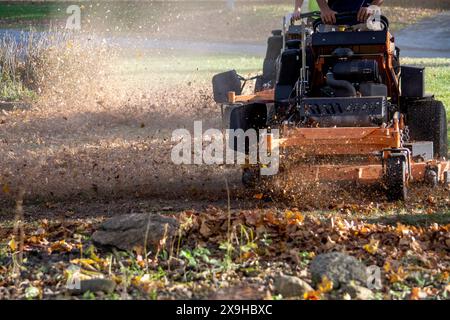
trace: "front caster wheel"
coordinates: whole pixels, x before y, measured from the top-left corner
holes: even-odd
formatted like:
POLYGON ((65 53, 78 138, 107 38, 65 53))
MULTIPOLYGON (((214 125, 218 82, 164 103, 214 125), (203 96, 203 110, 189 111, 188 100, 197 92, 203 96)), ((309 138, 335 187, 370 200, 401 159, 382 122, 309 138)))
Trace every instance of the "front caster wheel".
POLYGON ((387 197, 389 201, 405 201, 407 197, 407 166, 406 159, 401 156, 394 156, 387 159, 386 164, 385 183, 386 187, 387 197))
POLYGON ((254 168, 247 168, 243 169, 242 177, 242 181, 243 185, 247 188, 252 189, 256 188, 259 184, 260 178, 259 170, 254 168))

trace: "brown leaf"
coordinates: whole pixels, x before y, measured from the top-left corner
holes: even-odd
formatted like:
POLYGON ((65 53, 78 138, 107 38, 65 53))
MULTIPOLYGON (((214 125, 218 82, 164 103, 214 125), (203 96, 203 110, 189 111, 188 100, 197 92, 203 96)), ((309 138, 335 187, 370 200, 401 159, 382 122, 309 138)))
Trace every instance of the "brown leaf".
POLYGON ((203 221, 202 223, 199 231, 202 236, 206 238, 210 237, 212 235, 212 231, 211 230, 208 226, 206 222, 207 221, 203 221))

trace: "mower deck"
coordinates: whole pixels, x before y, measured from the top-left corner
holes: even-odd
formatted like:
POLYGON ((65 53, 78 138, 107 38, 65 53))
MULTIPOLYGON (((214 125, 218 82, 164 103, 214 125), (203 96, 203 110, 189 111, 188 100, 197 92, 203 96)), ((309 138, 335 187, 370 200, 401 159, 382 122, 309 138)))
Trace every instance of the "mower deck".
POLYGON ((336 127, 334 128, 292 128, 284 130, 283 137, 279 142, 281 148, 295 147, 300 152, 305 154, 324 155, 366 155, 378 153, 385 149, 399 147, 400 141, 400 130, 374 127, 336 127))
MULTIPOLYGON (((339 181, 352 181, 369 184, 378 182, 383 180, 384 174, 384 169, 382 164, 367 164, 365 165, 297 165, 289 168, 289 174, 298 178, 304 181, 326 182, 339 181)), ((438 172, 439 181, 446 181, 445 175, 444 173, 450 169, 450 165, 448 161, 433 161, 435 160, 429 162, 411 163, 411 171, 412 173, 411 182, 423 182, 427 180, 426 173, 429 168, 436 168, 438 172)))
MULTIPOLYGON (((356 181, 366 183, 372 183, 382 180, 385 175, 385 169, 382 162, 383 156, 382 151, 391 149, 400 148, 400 131, 396 128, 357 127, 345 128, 294 128, 284 129, 283 137, 276 142, 283 153, 295 152, 296 157, 315 156, 329 157, 342 156, 348 159, 359 156, 366 156, 371 159, 370 163, 360 164, 300 164, 290 168, 289 173, 309 181, 356 181)), ((409 164, 411 171, 408 180, 416 182, 425 181, 429 170, 433 170, 436 174, 439 182, 446 181, 446 172, 450 170, 450 162, 435 160, 416 162, 411 160, 409 164)), ((387 151, 385 157, 390 153, 387 151)))

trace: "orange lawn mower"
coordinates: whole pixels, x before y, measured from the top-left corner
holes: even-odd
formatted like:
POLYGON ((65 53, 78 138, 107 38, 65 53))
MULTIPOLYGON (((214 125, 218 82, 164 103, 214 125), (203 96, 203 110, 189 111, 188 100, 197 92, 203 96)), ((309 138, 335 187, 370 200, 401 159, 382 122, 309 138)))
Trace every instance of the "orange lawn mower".
MULTIPOLYGON (((356 12, 341 13, 336 15, 337 25, 326 26, 320 18, 320 12, 301 14, 301 24, 297 25, 291 20, 284 18, 283 30, 275 30, 269 39, 262 75, 257 77, 253 94, 243 95, 243 79, 234 70, 216 75, 213 79, 214 99, 224 107, 223 116, 228 129, 245 131, 249 129, 279 130, 280 134, 278 141, 270 141, 269 146, 277 145, 280 149, 280 165, 295 157, 296 164, 290 174, 300 176, 307 181, 355 181, 365 183, 382 182, 389 201, 406 200, 409 185, 414 182, 423 182, 433 186, 450 183, 448 155, 447 120, 444 104, 433 97, 425 94, 424 68, 411 66, 400 66, 400 50, 395 45, 393 36, 390 32, 388 18, 381 16, 377 29, 356 24, 356 12)), ((244 166, 242 180, 246 187, 253 187, 262 183, 258 163, 244 166)))

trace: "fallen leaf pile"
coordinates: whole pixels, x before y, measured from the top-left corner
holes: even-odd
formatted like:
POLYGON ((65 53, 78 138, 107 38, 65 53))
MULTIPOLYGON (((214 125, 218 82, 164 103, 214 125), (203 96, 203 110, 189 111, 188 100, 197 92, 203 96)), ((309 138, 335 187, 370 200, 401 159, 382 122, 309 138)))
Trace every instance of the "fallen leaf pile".
MULTIPOLYGON (((12 237, 12 227, 4 227, 0 241, 0 298, 25 297, 50 299, 72 296, 65 285, 76 269, 81 279, 112 279, 117 285, 115 292, 106 294, 86 292, 81 298, 123 298, 123 294, 139 299, 157 298, 161 299, 186 298, 209 298, 217 288, 232 288, 246 282, 251 283, 262 296, 267 298, 267 292, 272 292, 271 281, 273 275, 280 271, 287 272, 309 280, 308 264, 316 255, 333 251, 341 251, 354 256, 369 266, 380 267, 382 286, 378 291, 379 298, 392 299, 444 299, 448 296, 450 267, 450 224, 441 224, 434 222, 423 224, 399 223, 383 223, 382 218, 370 220, 339 213, 302 212, 295 208, 283 209, 272 207, 264 209, 234 210, 228 211, 213 206, 203 210, 189 210, 171 215, 180 220, 180 231, 172 243, 171 250, 157 254, 150 252, 147 257, 137 252, 113 252, 93 247, 90 237, 102 219, 68 219, 53 221, 43 219, 26 225, 22 263, 17 258, 19 240, 12 237)), ((303 299, 325 299, 336 294, 327 278, 312 291, 304 294, 303 299)))

